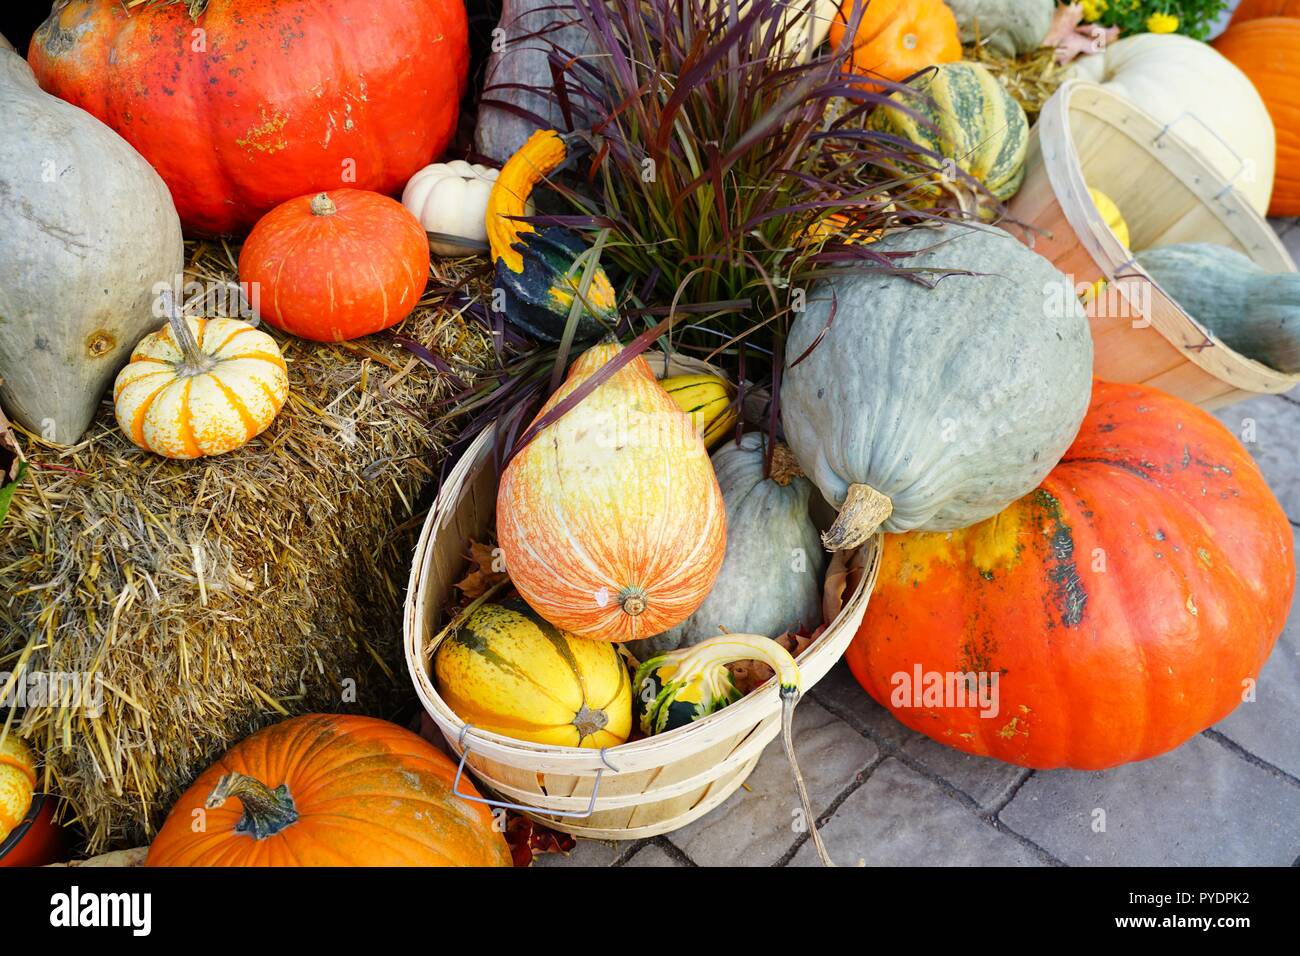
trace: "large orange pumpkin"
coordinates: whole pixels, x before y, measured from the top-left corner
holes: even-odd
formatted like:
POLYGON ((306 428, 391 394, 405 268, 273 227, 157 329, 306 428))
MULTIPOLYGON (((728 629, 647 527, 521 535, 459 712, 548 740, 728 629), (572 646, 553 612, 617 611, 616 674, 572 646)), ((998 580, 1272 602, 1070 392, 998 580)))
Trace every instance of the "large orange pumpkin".
POLYGON ((1300 17, 1300 0, 1241 0, 1231 18, 1230 25, 1235 25, 1250 20, 1271 17, 1300 17))
MULTIPOLYGON (((452 795, 455 766, 426 740, 389 722, 365 717, 313 713, 267 727, 239 743, 200 776, 174 806, 148 853, 148 866, 511 866, 511 854, 487 807, 452 795)), ((458 784, 463 791, 477 795, 467 777, 458 784)))
POLYGON ((1276 132, 1276 155, 1274 187, 1268 212, 1270 216, 1300 216, 1300 20, 1293 17, 1268 17, 1235 24, 1213 42, 1213 46, 1247 75, 1260 94, 1273 120, 1276 132))
MULTIPOLYGON (((656 380, 645 360, 638 356, 544 429, 510 461, 501 478, 497 501, 497 531, 506 569, 515 587, 536 612, 561 629, 586 638, 620 642, 658 635, 690 616, 706 598, 720 569, 725 546, 726 522, 722 495, 705 447, 692 422, 656 380)), ((575 361, 566 380, 538 414, 544 417, 622 350, 617 343, 594 345, 575 361)))
POLYGON ((898 82, 932 65, 958 61, 962 56, 958 27, 953 13, 942 0, 843 0, 828 33, 832 48, 839 48, 856 8, 866 3, 852 41, 852 56, 843 68, 847 71, 898 82))
POLYGON ((348 186, 391 193, 444 150, 454 131, 468 64, 467 18, 462 0, 211 0, 193 21, 186 2, 126 4, 118 0, 59 0, 34 36, 27 56, 41 86, 102 120, 135 147, 166 181, 185 229, 214 234, 245 230, 274 205, 302 193, 348 186))
POLYGON ((1207 412, 1149 387, 1096 382, 1088 414, 1072 447, 1039 488, 987 521, 961 531, 888 536, 871 604, 846 658, 859 683, 906 725, 963 751, 1036 768, 1099 769, 1157 755, 1177 746, 1233 711, 1261 668, 1285 623, 1295 579, 1292 528, 1249 453, 1207 412), (985 706, 977 700, 982 674, 985 706))
POLYGON ((409 314, 421 296, 427 282, 431 254, 426 233, 414 215, 394 199, 373 192, 345 189, 295 198, 275 208, 258 222, 243 245, 239 259, 239 278, 256 291, 258 314, 277 328, 315 341, 339 341, 360 337, 395 325, 409 314))

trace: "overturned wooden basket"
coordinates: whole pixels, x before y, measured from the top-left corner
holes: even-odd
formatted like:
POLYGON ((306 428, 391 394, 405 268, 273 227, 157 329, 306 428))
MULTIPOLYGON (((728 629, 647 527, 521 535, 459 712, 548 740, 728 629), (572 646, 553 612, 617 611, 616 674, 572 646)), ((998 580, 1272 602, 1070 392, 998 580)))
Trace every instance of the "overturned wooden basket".
MULTIPOLYGON (((1115 202, 1129 227, 1133 247, 1138 250, 1184 242, 1214 242, 1238 250, 1269 272, 1296 272, 1296 267, 1267 222, 1233 186, 1177 135, 1180 127, 1200 122, 1190 113, 1164 125, 1133 104, 1097 84, 1070 79, 1047 101, 1032 132, 1023 186, 1009 204, 1010 218, 1033 228, 1024 231, 1023 240, 1082 286, 1105 280, 1107 284, 1088 307, 1094 344, 1095 375, 1111 381, 1148 384, 1204 407, 1216 408, 1263 393, 1281 393, 1300 384, 1300 375, 1285 374, 1244 356, 1215 339, 1152 280, 1105 223, 1089 196, 1088 187, 1098 189, 1115 202)), ((1252 174, 1245 162, 1237 176, 1252 174)))
MULTIPOLYGON (((601 751, 528 742, 471 727, 462 722, 438 694, 431 674, 432 638, 438 631, 455 582, 464 574, 468 539, 485 540, 493 525, 498 479, 493 453, 494 431, 488 428, 469 448, 448 476, 428 516, 416 549, 404 615, 404 641, 408 668, 420 700, 462 763, 497 800, 487 802, 517 808, 545 825, 585 838, 639 839, 676 830, 717 807, 746 780, 767 744, 780 733, 781 705, 775 679, 722 710, 682 728, 601 751)), ((843 654, 862 621, 879 566, 879 537, 858 550, 851 561, 862 572, 838 615, 798 659, 804 691, 820 680, 843 654)), ((701 363, 675 358, 666 362, 668 375, 707 370, 701 363)), ((663 355, 646 355, 658 374, 665 368, 663 355)))

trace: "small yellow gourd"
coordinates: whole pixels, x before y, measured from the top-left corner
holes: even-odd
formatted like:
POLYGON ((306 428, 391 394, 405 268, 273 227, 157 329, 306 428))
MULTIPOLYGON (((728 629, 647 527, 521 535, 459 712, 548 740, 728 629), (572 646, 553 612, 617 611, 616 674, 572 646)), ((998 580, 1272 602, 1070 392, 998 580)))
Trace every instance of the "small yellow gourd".
POLYGON ((661 379, 660 384, 682 411, 688 415, 693 426, 708 448, 712 448, 727 437, 734 428, 738 417, 735 405, 733 390, 722 377, 706 374, 685 374, 661 379))
POLYGON ((36 759, 24 741, 11 732, 0 743, 0 844, 23 821, 30 809, 36 785, 36 759))
POLYGON ((170 292, 163 293, 169 324, 144 338, 136 347, 129 362, 118 375, 114 389, 114 406, 119 427, 138 446, 168 458, 187 459, 223 454, 245 444, 269 427, 288 397, 288 371, 278 346, 270 336, 245 322, 228 318, 200 319, 182 317, 170 292))

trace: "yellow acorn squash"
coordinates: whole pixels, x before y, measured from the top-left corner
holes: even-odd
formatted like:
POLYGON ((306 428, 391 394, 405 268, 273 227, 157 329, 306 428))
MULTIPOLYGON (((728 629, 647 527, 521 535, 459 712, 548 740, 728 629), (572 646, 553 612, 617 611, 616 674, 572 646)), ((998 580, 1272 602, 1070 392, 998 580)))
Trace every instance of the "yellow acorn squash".
POLYGON ((630 677, 613 644, 584 638, 556 629, 520 601, 481 606, 442 642, 435 655, 434 673, 440 695, 461 719, 479 729, 544 744, 598 748, 622 744, 631 732, 632 717, 630 677))

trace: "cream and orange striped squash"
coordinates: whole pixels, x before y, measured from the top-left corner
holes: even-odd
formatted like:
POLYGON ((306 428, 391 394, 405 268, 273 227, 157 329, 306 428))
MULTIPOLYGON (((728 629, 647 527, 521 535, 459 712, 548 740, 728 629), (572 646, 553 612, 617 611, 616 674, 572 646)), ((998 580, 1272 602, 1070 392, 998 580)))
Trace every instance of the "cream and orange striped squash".
MULTIPOLYGON (((656 635, 685 619, 704 601, 720 568, 725 546, 725 514, 721 493, 703 442, 687 417, 658 383, 646 361, 638 356, 590 393, 583 401, 546 427, 510 461, 501 479, 497 502, 497 531, 507 570, 517 590, 542 617, 562 629, 583 637, 620 642, 656 635)), ((616 342, 591 347, 573 365, 565 382, 542 409, 543 416, 622 350, 616 342)))
POLYGON ((31 808, 36 782, 36 759, 25 742, 10 732, 0 743, 0 844, 22 822, 31 808))
POLYGON ((224 318, 200 319, 181 317, 169 296, 166 292, 169 324, 141 340, 114 384, 115 413, 121 430, 142 448, 172 459, 189 459, 222 454, 243 445, 269 427, 288 397, 287 369, 278 345, 270 336, 243 321, 224 318))

